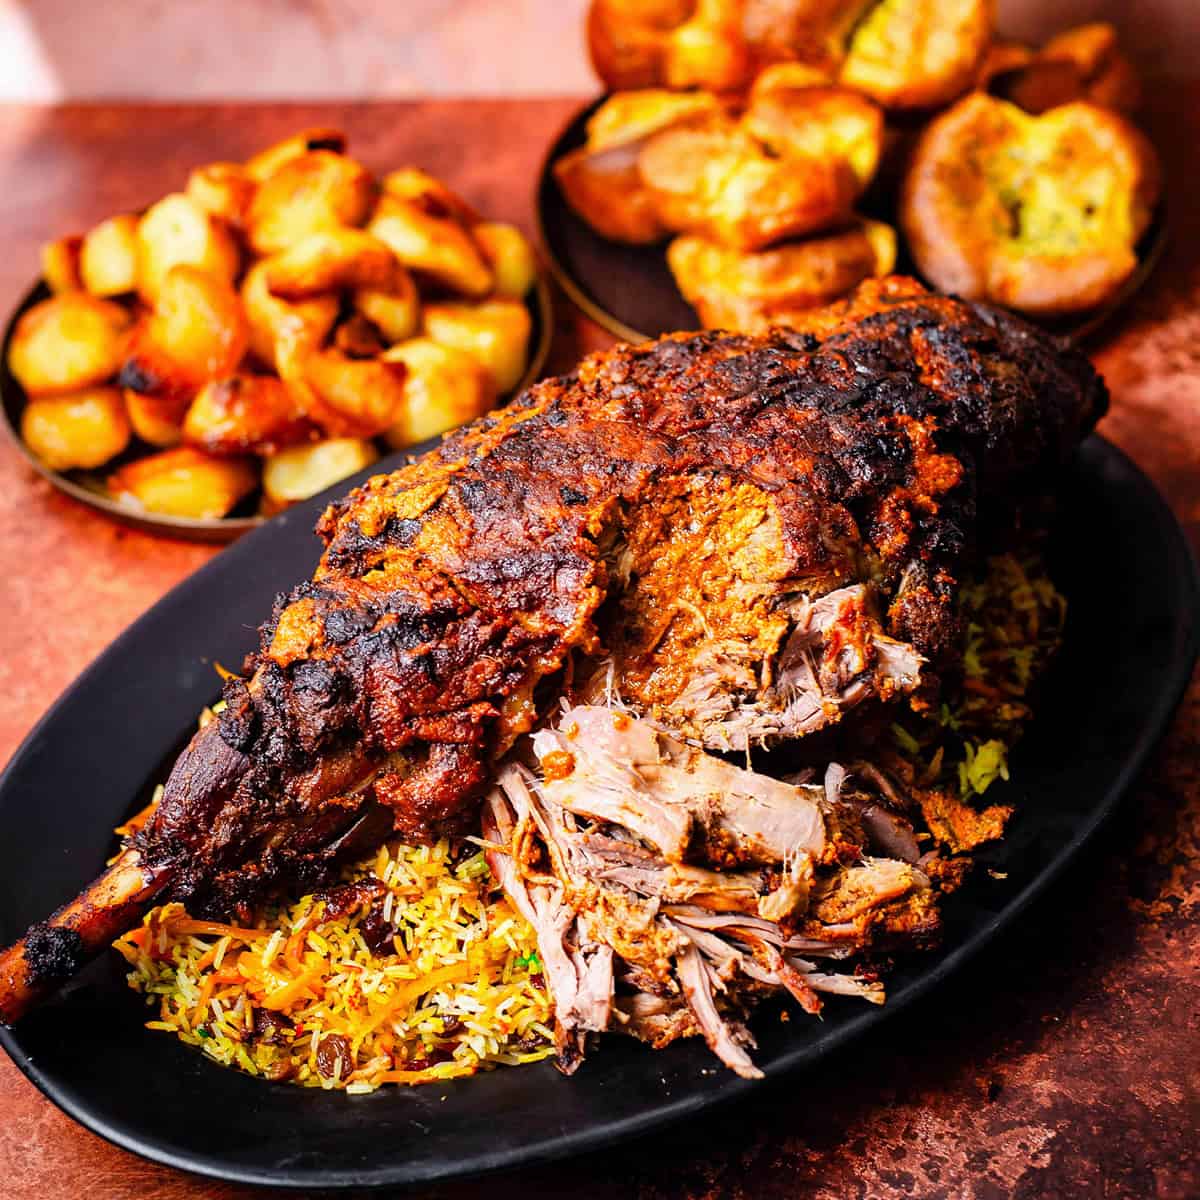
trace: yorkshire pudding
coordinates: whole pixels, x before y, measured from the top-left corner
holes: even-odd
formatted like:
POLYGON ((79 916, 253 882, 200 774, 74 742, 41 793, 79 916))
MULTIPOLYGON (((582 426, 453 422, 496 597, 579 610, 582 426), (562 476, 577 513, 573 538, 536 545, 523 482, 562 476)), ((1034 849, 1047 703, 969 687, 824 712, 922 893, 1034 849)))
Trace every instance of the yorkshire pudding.
POLYGON ((900 219, 912 254, 922 274, 942 291, 993 301, 1028 313, 1052 315, 1089 310, 1113 296, 1137 265, 1136 244, 1149 223, 1161 187, 1157 157, 1145 137, 1116 112, 1083 102, 1064 105, 1037 116, 986 94, 975 92, 933 121, 918 142, 903 188, 900 219))

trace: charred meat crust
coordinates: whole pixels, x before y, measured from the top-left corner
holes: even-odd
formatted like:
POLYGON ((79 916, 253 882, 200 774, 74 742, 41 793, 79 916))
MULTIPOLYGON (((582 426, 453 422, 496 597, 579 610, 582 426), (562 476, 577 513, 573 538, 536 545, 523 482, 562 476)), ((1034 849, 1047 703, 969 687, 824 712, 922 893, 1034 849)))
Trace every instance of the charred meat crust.
POLYGON ((571 375, 545 380, 508 407, 458 431, 418 462, 362 486, 326 511, 317 528, 327 547, 314 579, 281 598, 248 665, 249 681, 232 681, 220 725, 201 733, 172 776, 158 814, 138 842, 148 862, 168 857, 180 870, 179 894, 202 893, 212 908, 244 902, 279 878, 318 879, 333 859, 328 848, 374 803, 391 805, 406 836, 422 836, 468 810, 485 786, 488 765, 534 717, 532 703, 514 704, 578 652, 603 652, 597 613, 612 584, 602 544, 605 534, 664 477, 703 476, 751 485, 773 500, 790 577, 824 584, 867 579, 883 602, 883 630, 936 663, 957 645, 952 596, 983 505, 1044 485, 1107 407, 1104 386, 1084 357, 1010 317, 893 279, 868 283, 847 301, 813 315, 810 328, 760 334, 680 334, 590 357, 571 375))
POLYGON ((70 978, 80 971, 89 957, 80 934, 73 929, 55 926, 42 922, 31 927, 25 938, 24 952, 30 986, 51 986, 70 978))

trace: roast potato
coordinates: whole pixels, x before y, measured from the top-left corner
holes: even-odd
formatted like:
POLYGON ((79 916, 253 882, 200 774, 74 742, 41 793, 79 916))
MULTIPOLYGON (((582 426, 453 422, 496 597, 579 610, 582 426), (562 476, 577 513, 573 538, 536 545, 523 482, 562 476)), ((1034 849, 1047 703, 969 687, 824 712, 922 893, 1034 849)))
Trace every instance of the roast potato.
POLYGON ((160 286, 157 303, 139 322, 130 339, 129 351, 121 370, 121 385, 133 391, 182 403, 190 399, 204 382, 233 373, 249 346, 249 332, 238 294, 230 283, 193 266, 182 265, 169 271, 160 286))
POLYGON ((385 359, 365 360, 351 358, 336 348, 317 349, 293 338, 286 327, 276 350, 281 376, 290 389, 301 412, 330 437, 372 437, 382 433, 392 425, 404 403, 406 368, 402 363, 385 359))
POLYGON ((111 301, 99 299, 82 292, 68 291, 41 302, 22 315, 15 328, 9 348, 8 363, 13 375, 30 395, 79 391, 109 379, 120 367, 131 316, 122 306, 111 301))
POLYGON ((370 213, 377 189, 365 166, 339 153, 317 150, 291 158, 259 184, 249 206, 246 219, 247 235, 252 248, 258 255, 270 255, 285 251, 310 234, 362 225, 370 213))
POLYGON ((79 268, 82 282, 87 291, 98 296, 115 296, 134 291, 137 285, 138 273, 138 216, 124 213, 102 222, 85 235, 81 246, 79 268))
POLYGON ((255 183, 241 163, 217 162, 194 169, 189 176, 184 193, 201 208, 235 228, 240 229, 244 224, 247 212, 256 187, 255 183))
POLYGON ((263 465, 264 512, 269 515, 316 494, 374 462, 380 456, 374 445, 368 440, 352 438, 334 438, 289 448, 267 457, 263 465))
POLYGON ((523 302, 510 299, 493 299, 479 303, 439 303, 426 305, 423 315, 424 332, 433 341, 442 346, 465 351, 488 371, 494 394, 502 395, 512 391, 523 376, 528 359, 528 344, 533 321, 523 302))
POLYGON ((42 277, 52 293, 59 294, 65 292, 82 290, 83 286, 79 270, 79 262, 83 238, 78 235, 69 235, 44 244, 41 250, 42 277))
POLYGON ((149 395, 126 388, 123 392, 124 403, 130 424, 137 437, 151 445, 160 448, 169 448, 177 445, 183 440, 182 425, 188 403, 187 395, 149 395))
POLYGON ((413 166, 407 166, 390 172, 382 178, 382 189, 384 193, 401 199, 414 201, 430 215, 448 217, 467 227, 473 226, 479 222, 480 218, 476 211, 460 196, 439 180, 420 168, 413 166))
POLYGON ((396 257, 385 243, 368 233, 358 229, 338 228, 307 234, 269 260, 265 277, 267 287, 274 295, 290 300, 308 299, 345 288, 364 288, 387 291, 394 285, 398 270, 396 257))
POLYGON ((519 299, 524 297, 535 284, 537 277, 537 259, 533 248, 522 232, 514 225, 496 222, 482 222, 473 226, 471 232, 493 272, 495 295, 519 299))
POLYGON ((430 214, 419 200, 409 199, 385 192, 381 197, 367 227, 367 232, 388 246, 404 267, 452 291, 466 296, 483 297, 493 288, 492 272, 480 248, 466 228, 452 216, 430 214))
POLYGON ((182 427, 182 436, 187 443, 217 455, 268 455, 316 436, 313 426, 300 412, 290 389, 279 378, 239 373, 204 384, 188 409, 182 427))
POLYGON ((668 263, 681 293, 697 311, 704 327, 748 331, 772 324, 789 324, 790 313, 827 302, 848 291, 868 276, 888 275, 894 268, 897 248, 895 232, 887 224, 861 219, 848 228, 782 244, 749 254, 691 234, 674 239, 668 248, 668 263))
POLYGON ((888 109, 917 109, 946 104, 970 88, 993 33, 994 0, 885 0, 874 5, 853 31, 839 77, 842 83, 864 93, 888 109))
POLYGON ((324 151, 340 154, 345 152, 346 138, 342 131, 327 127, 316 127, 295 134, 276 143, 251 157, 244 165, 245 174, 253 183, 262 183, 287 162, 313 151, 324 151))
POLYGON ((21 414, 21 436, 25 443, 46 466, 55 471, 98 467, 124 450, 130 439, 130 427, 119 391, 111 387, 99 387, 57 396, 31 399, 21 414))
POLYGON ((262 259, 253 264, 247 272, 242 282, 240 294, 247 323, 251 350, 263 366, 277 370, 276 345, 285 324, 301 329, 310 345, 320 345, 337 320, 339 306, 337 296, 331 294, 296 302, 287 301, 273 294, 267 284, 267 275, 272 259, 262 259))
POLYGON ((379 329, 361 313, 355 312, 340 322, 335 329, 333 339, 333 346, 350 358, 363 359, 378 357, 389 345, 383 338, 379 329))
POLYGON ((228 226, 204 210, 192 199, 181 193, 174 193, 157 202, 142 217, 137 228, 137 290, 147 303, 154 304, 164 278, 175 266, 186 265, 195 267, 221 280, 232 283, 240 270, 240 256, 236 241, 228 226))
POLYGON ((401 448, 416 444, 481 415, 494 405, 496 393, 490 374, 474 357, 463 350, 439 344, 430 338, 418 337, 392 347, 383 356, 385 361, 405 367, 403 404, 384 435, 391 446, 401 448))
POLYGON ((1060 106, 1038 117, 984 93, 974 93, 934 120, 923 133, 906 176, 900 214, 908 245, 922 274, 940 289, 1037 314, 1075 313, 1102 304, 1119 289, 1137 265, 1136 244, 1149 222, 1161 188, 1156 154, 1143 135, 1116 112, 1083 102, 1060 106))
POLYGON ((668 233, 638 170, 638 154, 651 138, 669 129, 696 127, 724 119, 724 108, 710 93, 673 93, 659 88, 617 94, 609 98, 588 121, 586 145, 563 156, 554 165, 554 174, 569 204, 602 236, 634 244, 655 242, 668 233))
POLYGON ((420 326, 420 300, 415 283, 408 271, 398 265, 389 290, 359 289, 353 293, 354 308, 377 329, 388 344, 393 344, 412 336, 420 326))
POLYGON ((217 458, 191 446, 181 446, 141 458, 122 467, 111 475, 107 482, 108 490, 119 500, 141 510, 172 516, 199 519, 213 519, 223 517, 258 486, 258 470, 252 459, 217 458))

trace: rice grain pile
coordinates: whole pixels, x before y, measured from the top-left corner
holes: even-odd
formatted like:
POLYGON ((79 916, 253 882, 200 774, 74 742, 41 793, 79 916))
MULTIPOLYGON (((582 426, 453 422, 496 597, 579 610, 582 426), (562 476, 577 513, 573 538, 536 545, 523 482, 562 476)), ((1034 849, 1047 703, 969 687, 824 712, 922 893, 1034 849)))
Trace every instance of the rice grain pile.
POLYGON ((290 905, 266 905, 249 928, 191 919, 179 903, 154 908, 138 928, 114 943, 131 968, 128 980, 158 1011, 146 1027, 173 1033, 219 1062, 268 1079, 367 1093, 386 1083, 415 1084, 469 1075, 494 1065, 532 1062, 551 1054, 551 1000, 542 974, 533 931, 494 885, 481 852, 456 862, 450 844, 444 840, 419 848, 393 842, 345 873, 343 884, 290 905))

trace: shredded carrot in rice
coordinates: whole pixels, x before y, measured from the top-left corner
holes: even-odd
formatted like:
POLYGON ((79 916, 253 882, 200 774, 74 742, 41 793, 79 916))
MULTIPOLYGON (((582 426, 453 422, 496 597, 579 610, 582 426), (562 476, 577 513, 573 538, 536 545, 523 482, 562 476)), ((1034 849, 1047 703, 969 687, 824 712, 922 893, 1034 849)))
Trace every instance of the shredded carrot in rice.
POLYGON ((480 852, 456 863, 456 850, 444 840, 429 848, 393 842, 343 874, 345 882, 374 879, 382 886, 375 905, 391 903, 392 945, 404 953, 373 952, 363 935, 363 907, 341 916, 326 916, 326 901, 314 896, 261 908, 248 927, 192 919, 179 903, 155 907, 138 927, 114 943, 129 965, 129 982, 156 1010, 147 1028, 172 1033, 219 1062, 256 1075, 304 1085, 366 1093, 386 1083, 411 1085, 469 1075, 492 1066, 535 1061, 551 1053, 552 1000, 540 971, 535 934, 494 884, 480 852))

